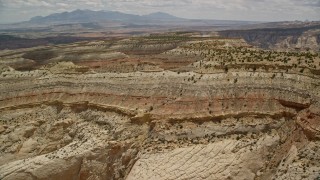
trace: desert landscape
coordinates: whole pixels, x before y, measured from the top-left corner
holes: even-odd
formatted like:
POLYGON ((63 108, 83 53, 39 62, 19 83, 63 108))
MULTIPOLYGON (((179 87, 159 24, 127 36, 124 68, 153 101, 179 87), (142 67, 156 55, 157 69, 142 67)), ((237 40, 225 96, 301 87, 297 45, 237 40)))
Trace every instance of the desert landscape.
POLYGON ((131 180, 200 179, 235 179, 239 180, 298 179, 319 180, 320 174, 320 22, 282 22, 277 23, 229 22, 217 25, 213 21, 205 26, 196 21, 176 19, 168 22, 162 19, 169 16, 157 13, 149 17, 162 18, 159 27, 153 24, 107 29, 100 24, 96 27, 83 26, 84 21, 76 24, 52 25, 45 27, 34 27, 21 30, 20 26, 30 23, 49 21, 51 17, 38 17, 22 24, 7 25, 0 29, 0 179, 5 180, 68 179, 72 180, 125 179, 131 180), (169 23, 184 22, 178 26, 169 23), (76 31, 65 33, 76 27, 76 31))

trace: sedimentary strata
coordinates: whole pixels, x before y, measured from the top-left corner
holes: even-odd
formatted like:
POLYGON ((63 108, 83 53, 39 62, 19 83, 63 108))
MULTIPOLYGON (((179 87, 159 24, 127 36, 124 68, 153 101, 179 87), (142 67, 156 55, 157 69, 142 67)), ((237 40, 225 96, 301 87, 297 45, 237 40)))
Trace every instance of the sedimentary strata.
MULTIPOLYGON (((197 67, 197 63, 208 63, 209 61, 200 62, 195 60, 188 65, 180 65, 186 71, 182 72, 176 70, 138 71, 133 69, 129 72, 110 72, 86 67, 68 62, 47 66, 31 71, 17 71, 11 68, 2 68, 0 91, 0 130, 1 136, 0 179, 162 179, 314 179, 320 177, 320 154, 319 150, 320 124, 320 86, 319 75, 310 71, 303 73, 293 67, 286 69, 271 69, 259 68, 254 70, 230 65, 226 72, 225 66, 216 66, 212 69, 197 67)), ((179 48, 160 55, 168 56, 174 52, 182 52, 179 48)))

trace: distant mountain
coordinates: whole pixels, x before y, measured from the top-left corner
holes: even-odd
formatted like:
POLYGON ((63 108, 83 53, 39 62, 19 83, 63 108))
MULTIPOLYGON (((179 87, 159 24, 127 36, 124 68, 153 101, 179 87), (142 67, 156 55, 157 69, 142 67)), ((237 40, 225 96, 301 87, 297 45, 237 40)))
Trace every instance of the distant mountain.
POLYGON ((177 20, 182 19, 166 13, 160 12, 154 13, 147 15, 140 16, 138 15, 128 14, 120 12, 114 11, 102 11, 80 10, 74 10, 76 11, 69 12, 57 13, 46 16, 45 17, 39 16, 33 18, 28 22, 33 23, 58 24, 65 23, 76 23, 99 22, 104 22, 108 21, 123 22, 125 23, 128 22, 132 23, 137 22, 155 20, 166 20, 164 21, 173 20, 177 20))
POLYGON ((76 10, 71 12, 67 12, 57 13, 46 16, 38 16, 34 17, 29 21, 11 24, 5 24, 0 26, 0 31, 13 32, 37 31, 46 32, 50 31, 55 32, 84 31, 95 29, 96 30, 101 30, 105 31, 111 28, 123 28, 128 29, 132 28, 139 29, 150 29, 151 27, 158 28, 160 27, 168 29, 173 29, 194 30, 192 29, 202 30, 209 29, 206 27, 210 27, 222 29, 228 29, 232 27, 237 27, 242 25, 257 24, 257 22, 243 21, 196 19, 187 19, 181 18, 162 12, 157 12, 146 15, 138 15, 128 14, 116 11, 103 11, 81 10, 76 10))

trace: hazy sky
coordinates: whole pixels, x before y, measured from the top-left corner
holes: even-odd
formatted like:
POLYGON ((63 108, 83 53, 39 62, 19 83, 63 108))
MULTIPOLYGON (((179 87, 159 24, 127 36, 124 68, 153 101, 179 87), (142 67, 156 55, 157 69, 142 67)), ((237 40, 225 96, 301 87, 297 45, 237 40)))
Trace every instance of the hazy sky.
POLYGON ((169 13, 179 17, 197 19, 210 19, 233 20, 247 20, 270 21, 297 20, 320 20, 320 0, 0 0, 0 23, 6 23, 23 21, 28 20, 32 17, 40 15, 44 16, 54 13, 79 9, 102 10, 107 10, 118 11, 140 15, 160 11, 169 13))

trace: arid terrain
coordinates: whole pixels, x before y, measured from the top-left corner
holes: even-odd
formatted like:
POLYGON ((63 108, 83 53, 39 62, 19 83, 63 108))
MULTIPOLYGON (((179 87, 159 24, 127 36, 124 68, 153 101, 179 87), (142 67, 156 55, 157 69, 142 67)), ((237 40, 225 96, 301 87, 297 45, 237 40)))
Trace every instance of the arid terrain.
POLYGON ((296 47, 275 50, 271 47, 262 49, 241 38, 230 37, 234 32, 220 36, 214 33, 203 36, 203 32, 174 32, 142 36, 120 37, 109 39, 100 39, 69 43, 0 51, 0 180, 57 179, 126 179, 130 180, 199 179, 278 179, 320 179, 320 62, 319 45, 312 44, 306 48, 306 44, 296 47))

